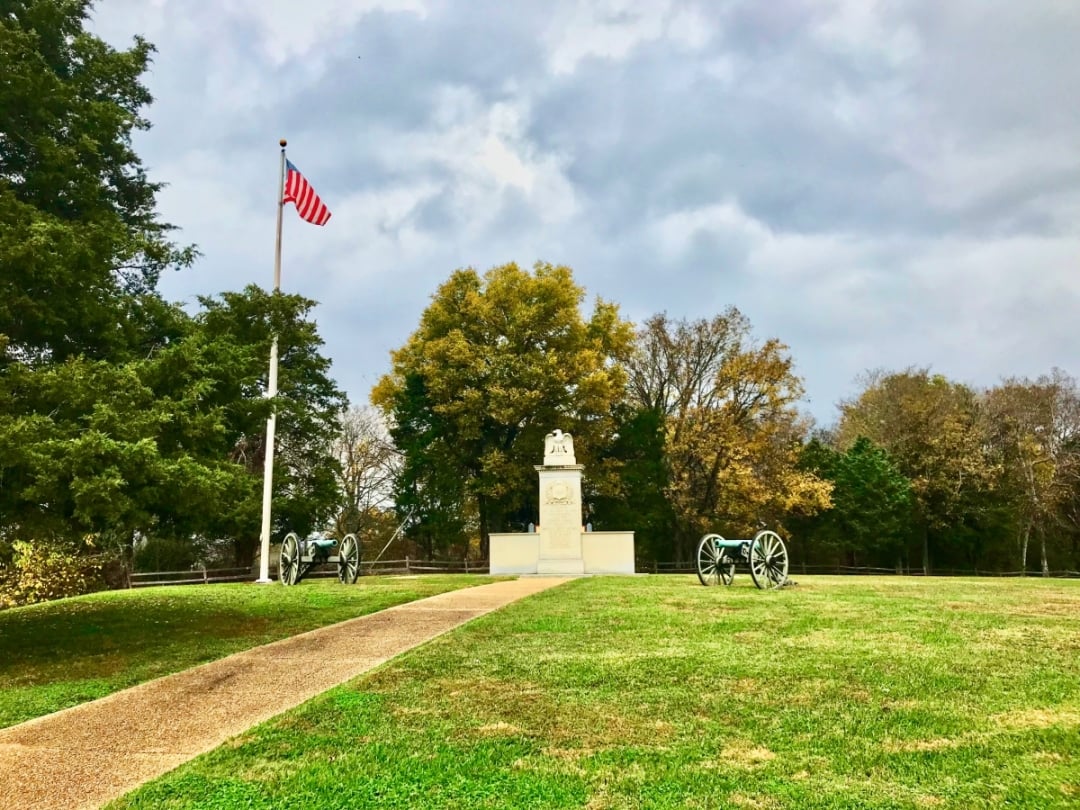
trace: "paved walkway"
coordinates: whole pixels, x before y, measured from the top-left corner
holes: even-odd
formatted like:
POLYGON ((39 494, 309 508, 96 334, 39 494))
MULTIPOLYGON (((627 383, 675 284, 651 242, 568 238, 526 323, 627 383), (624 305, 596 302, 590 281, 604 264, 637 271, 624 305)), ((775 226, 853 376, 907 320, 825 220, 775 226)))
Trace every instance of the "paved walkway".
POLYGON ((0 808, 15 810, 69 810, 95 808, 260 723, 472 619, 565 581, 557 578, 525 578, 441 594, 275 642, 0 731, 0 808))

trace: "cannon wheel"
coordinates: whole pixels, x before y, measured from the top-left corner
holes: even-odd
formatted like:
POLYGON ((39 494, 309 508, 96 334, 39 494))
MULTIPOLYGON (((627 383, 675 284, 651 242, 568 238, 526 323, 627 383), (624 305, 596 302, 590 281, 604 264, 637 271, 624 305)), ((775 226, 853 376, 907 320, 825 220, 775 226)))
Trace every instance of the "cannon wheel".
POLYGON ((717 546, 715 541, 724 539, 719 534, 705 534, 699 543, 696 556, 698 577, 701 584, 706 586, 715 585, 722 581, 726 585, 730 585, 734 576, 734 563, 725 564, 722 560, 723 554, 722 550, 717 546))
POLYGON ((279 554, 279 577, 282 584, 287 586, 296 584, 298 578, 300 559, 299 539, 295 533, 289 533, 282 542, 279 554))
POLYGON ((360 560, 360 553, 359 544, 354 534, 347 534, 341 541, 338 554, 338 580, 345 584, 354 584, 358 576, 360 560))
POLYGON ((750 556, 750 572, 755 585, 760 589, 773 589, 781 587, 786 583, 788 572, 788 554, 783 540, 774 531, 764 530, 757 533, 751 543, 750 556))

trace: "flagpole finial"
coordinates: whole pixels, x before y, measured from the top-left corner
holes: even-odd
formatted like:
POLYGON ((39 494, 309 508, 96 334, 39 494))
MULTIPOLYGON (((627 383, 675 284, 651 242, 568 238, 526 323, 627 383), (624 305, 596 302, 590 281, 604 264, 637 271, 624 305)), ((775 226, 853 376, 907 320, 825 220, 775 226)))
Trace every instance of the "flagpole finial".
POLYGON ((280 139, 279 143, 282 148, 284 148, 288 145, 286 139, 282 138, 283 139, 280 139))

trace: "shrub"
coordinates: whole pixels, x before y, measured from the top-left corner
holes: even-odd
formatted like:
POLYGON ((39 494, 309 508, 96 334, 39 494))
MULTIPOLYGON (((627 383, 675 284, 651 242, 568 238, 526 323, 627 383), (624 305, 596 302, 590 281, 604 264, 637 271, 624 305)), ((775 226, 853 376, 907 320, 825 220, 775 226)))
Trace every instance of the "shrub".
POLYGON ((82 594, 102 588, 101 572, 107 560, 105 555, 95 551, 92 539, 88 538, 79 546, 51 547, 24 541, 14 541, 11 545, 12 553, 9 561, 0 565, 0 608, 23 605, 82 594))

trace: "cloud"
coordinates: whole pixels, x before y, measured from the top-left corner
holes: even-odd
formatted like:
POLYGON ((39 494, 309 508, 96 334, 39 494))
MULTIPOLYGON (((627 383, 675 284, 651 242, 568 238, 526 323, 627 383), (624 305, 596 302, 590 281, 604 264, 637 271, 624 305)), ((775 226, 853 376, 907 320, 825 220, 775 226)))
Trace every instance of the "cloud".
POLYGON ((95 10, 96 29, 119 46, 141 32, 159 46, 147 83, 158 100, 148 113, 156 127, 135 143, 155 179, 165 180, 161 213, 204 251, 198 268, 165 277, 165 294, 179 299, 270 281, 278 137, 289 137, 289 151, 335 214, 324 230, 285 219, 284 286, 322 301, 317 314, 337 378, 357 402, 388 367, 388 352, 405 341, 437 286, 457 267, 543 260, 570 264, 590 294, 616 301, 635 320, 664 309, 675 317, 709 317, 732 303, 748 314, 758 335, 787 342, 805 379, 811 412, 827 423, 862 369, 927 365, 973 385, 1076 363, 1069 349, 1080 296, 1080 109, 1072 99, 1080 82, 1080 7, 1071 2, 784 0, 769 3, 611 0, 458 4, 444 0, 190 3, 177 0, 108 0, 95 10))
POLYGON ((619 61, 627 59, 640 44, 664 40, 678 47, 695 50, 704 46, 709 41, 711 24, 707 15, 702 8, 675 3, 670 0, 577 0, 557 4, 552 8, 551 22, 544 35, 550 69, 556 74, 574 73, 582 61, 590 58, 619 61))

